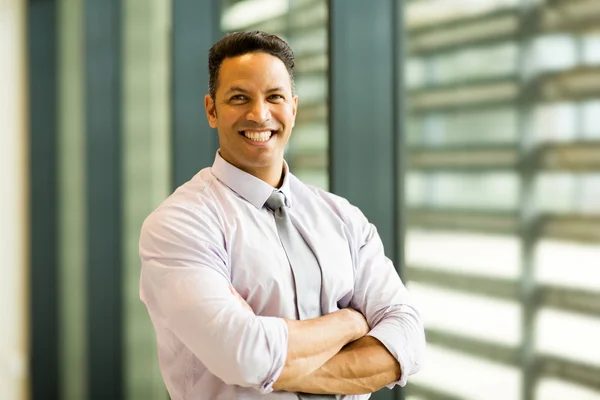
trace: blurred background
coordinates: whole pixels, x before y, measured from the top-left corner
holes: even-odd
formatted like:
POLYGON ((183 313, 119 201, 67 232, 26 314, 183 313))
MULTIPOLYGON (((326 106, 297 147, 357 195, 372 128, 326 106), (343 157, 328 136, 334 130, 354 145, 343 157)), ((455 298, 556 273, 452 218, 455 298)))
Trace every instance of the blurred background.
POLYGON ((281 35, 290 43, 297 57, 296 82, 299 99, 298 120, 286 155, 293 172, 306 182, 341 194, 360 207, 379 230, 387 251, 420 307, 426 326, 428 342, 426 366, 403 390, 381 391, 373 399, 447 400, 478 399, 503 400, 600 399, 600 0, 0 0, 0 251, 3 256, 0 284, 0 399, 168 399, 158 368, 153 328, 138 295, 139 269, 137 242, 142 221, 172 190, 214 160, 218 140, 207 124, 202 100, 207 90, 207 50, 227 31, 258 29, 281 35))

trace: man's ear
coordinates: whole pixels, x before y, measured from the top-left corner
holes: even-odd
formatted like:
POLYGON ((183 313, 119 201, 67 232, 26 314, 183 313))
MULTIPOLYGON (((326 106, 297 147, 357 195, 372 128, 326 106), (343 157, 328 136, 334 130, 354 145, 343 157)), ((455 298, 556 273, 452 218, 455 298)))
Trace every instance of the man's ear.
POLYGON ((298 103, 298 97, 296 94, 293 99, 293 111, 292 109, 293 118, 292 127, 294 127, 296 118, 298 103))
POLYGON ((206 94, 204 100, 206 113, 209 124, 211 128, 217 128, 217 116, 215 103, 213 99, 210 94, 206 94))

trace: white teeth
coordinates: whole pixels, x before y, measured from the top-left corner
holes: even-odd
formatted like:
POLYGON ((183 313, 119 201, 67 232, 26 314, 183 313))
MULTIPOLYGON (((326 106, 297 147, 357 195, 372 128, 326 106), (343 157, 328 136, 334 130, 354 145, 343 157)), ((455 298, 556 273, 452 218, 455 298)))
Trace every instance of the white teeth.
POLYGON ((263 142, 269 140, 272 135, 272 131, 252 132, 243 131, 244 135, 248 138, 253 141, 259 142, 263 142))

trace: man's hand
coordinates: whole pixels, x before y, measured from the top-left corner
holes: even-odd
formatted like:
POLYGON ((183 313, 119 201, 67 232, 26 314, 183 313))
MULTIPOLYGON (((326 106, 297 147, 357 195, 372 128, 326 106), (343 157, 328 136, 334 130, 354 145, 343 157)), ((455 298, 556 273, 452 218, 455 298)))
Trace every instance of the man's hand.
POLYGON ((253 310, 241 296, 235 289, 234 287, 230 285, 230 290, 231 292, 242 305, 245 309, 253 313, 254 315, 254 311, 253 310))
MULTIPOLYGON (((345 317, 351 322, 353 327, 352 332, 354 332, 353 337, 351 341, 357 340, 363 337, 368 333, 370 329, 366 320, 364 316, 360 312, 350 308, 338 311, 344 313, 345 317)), ((231 292, 245 309, 253 313, 253 310, 235 289, 233 286, 230 286, 230 290, 231 292)))
POLYGON ((365 318, 359 311, 350 308, 344 310, 348 310, 348 318, 349 318, 355 321, 356 326, 355 330, 356 334, 353 341, 360 339, 366 335, 370 330, 370 328, 365 318))

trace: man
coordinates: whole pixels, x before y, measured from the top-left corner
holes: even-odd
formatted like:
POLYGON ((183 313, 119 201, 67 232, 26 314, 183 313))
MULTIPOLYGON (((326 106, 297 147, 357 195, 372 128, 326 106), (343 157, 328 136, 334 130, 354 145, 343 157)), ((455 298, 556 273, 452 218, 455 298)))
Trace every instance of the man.
POLYGON ((156 330, 161 371, 172 399, 285 399, 324 398, 367 399, 372 392, 386 386, 404 385, 408 375, 419 371, 425 345, 422 323, 389 259, 385 258, 382 243, 375 229, 359 210, 342 198, 302 183, 292 174, 284 160, 284 149, 294 125, 298 100, 294 92, 294 55, 286 42, 276 36, 260 32, 241 32, 226 35, 209 50, 209 93, 204 100, 209 124, 218 131, 220 147, 212 168, 205 168, 166 199, 145 221, 140 237, 141 277, 141 298, 147 307, 156 330))

